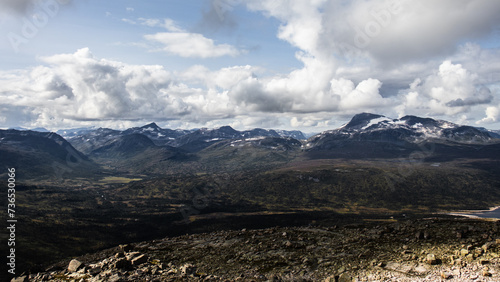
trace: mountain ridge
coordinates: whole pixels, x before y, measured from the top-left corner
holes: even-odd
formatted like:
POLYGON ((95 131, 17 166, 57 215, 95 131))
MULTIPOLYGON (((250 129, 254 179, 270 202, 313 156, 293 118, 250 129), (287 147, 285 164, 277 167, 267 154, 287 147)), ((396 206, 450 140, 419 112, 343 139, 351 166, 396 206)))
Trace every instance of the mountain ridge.
MULTIPOLYGON (((433 157, 441 156, 444 160, 462 157, 479 158, 495 157, 500 151, 500 135, 487 129, 452 123, 447 121, 409 115, 395 119, 373 113, 361 113, 356 115, 346 124, 338 128, 322 132, 306 139, 303 132, 256 128, 239 132, 230 126, 214 128, 203 128, 195 130, 163 129, 153 122, 143 126, 120 130, 105 128, 86 128, 64 131, 66 138, 55 133, 43 133, 32 131, 13 131, 18 138, 29 135, 38 137, 41 144, 49 142, 46 137, 64 147, 67 142, 72 149, 81 153, 82 159, 87 158, 107 167, 118 168, 120 172, 137 173, 145 173, 150 169, 159 173, 163 171, 180 172, 188 168, 194 172, 221 169, 241 169, 267 167, 271 164, 280 165, 298 158, 344 158, 348 159, 399 158, 408 156, 428 145, 434 148, 433 157)), ((35 159, 43 159, 43 149, 29 149, 36 155, 35 159)), ((21 142, 17 146, 18 153, 28 155, 21 142)), ((7 149, 4 153, 4 159, 11 155, 7 149)), ((32 141, 28 147, 36 147, 32 141)), ((3 147, 7 146, 4 141, 3 147)))

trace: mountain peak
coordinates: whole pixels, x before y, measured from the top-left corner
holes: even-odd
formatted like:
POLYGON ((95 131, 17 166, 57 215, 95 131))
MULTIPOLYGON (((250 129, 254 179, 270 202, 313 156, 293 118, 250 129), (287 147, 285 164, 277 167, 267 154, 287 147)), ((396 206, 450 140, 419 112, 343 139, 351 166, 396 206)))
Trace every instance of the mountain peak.
POLYGON ((159 130, 162 129, 154 122, 151 123, 141 127, 141 129, 142 129, 156 130, 154 131, 159 130))
POLYGON ((361 113, 354 116, 349 123, 345 125, 345 128, 358 128, 363 127, 369 124, 371 120, 375 119, 384 118, 385 118, 385 116, 369 113, 361 113))
POLYGON ((233 134, 239 134, 239 132, 234 129, 230 126, 223 126, 217 129, 214 130, 220 132, 222 132, 223 133, 235 135, 233 134))

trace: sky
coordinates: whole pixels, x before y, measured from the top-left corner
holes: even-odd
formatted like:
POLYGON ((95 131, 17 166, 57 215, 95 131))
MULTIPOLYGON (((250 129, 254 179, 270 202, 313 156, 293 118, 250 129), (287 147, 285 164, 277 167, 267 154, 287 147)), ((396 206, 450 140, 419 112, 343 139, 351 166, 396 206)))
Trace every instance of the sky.
POLYGON ((368 112, 395 118, 411 115, 441 119, 461 124, 500 130, 500 1, 482 0, 307 0, 182 0, 0 0, 0 128, 18 127, 31 128, 43 127, 52 130, 95 126, 122 129, 154 122, 164 128, 211 128, 228 125, 237 129, 268 128, 319 132, 340 127, 357 113, 368 112))

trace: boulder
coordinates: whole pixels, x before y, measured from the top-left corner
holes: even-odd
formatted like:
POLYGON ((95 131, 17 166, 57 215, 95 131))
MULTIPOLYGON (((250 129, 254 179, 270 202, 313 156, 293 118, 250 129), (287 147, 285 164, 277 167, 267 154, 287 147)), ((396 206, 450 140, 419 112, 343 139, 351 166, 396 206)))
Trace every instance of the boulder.
POLYGON ((68 266, 67 270, 70 272, 74 272, 78 271, 82 266, 83 268, 83 263, 75 259, 74 259, 72 260, 71 260, 68 266))

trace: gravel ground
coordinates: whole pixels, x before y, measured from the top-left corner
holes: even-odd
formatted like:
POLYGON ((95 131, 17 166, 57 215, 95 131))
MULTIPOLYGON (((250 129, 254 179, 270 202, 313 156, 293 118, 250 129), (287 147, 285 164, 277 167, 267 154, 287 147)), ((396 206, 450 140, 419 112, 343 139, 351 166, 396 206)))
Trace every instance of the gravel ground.
POLYGON ((268 229, 225 231, 168 238, 122 246, 77 258, 73 262, 64 261, 45 272, 20 277, 18 281, 82 281, 500 281, 500 224, 494 221, 458 218, 429 218, 336 226, 278 227, 268 229))

